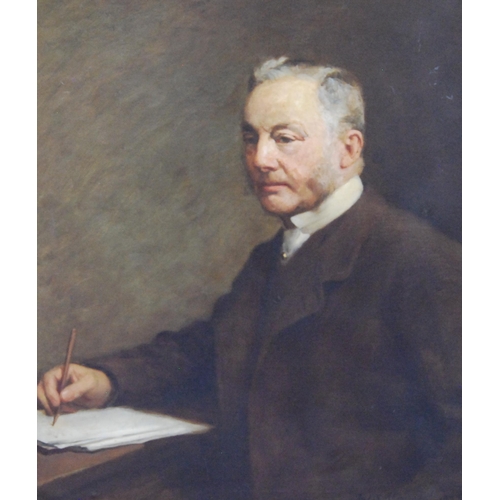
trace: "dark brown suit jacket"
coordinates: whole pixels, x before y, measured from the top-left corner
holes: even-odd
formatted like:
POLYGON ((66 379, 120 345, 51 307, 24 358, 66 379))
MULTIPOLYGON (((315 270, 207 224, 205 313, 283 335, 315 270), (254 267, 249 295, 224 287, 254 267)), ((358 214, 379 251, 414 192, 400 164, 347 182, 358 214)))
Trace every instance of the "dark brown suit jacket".
POLYGON ((147 394, 151 401, 216 388, 220 418, 222 473, 228 478, 239 478, 238 487, 227 495, 230 499, 246 493, 246 476, 254 498, 275 500, 340 499, 433 499, 459 498, 460 490, 460 246, 409 214, 393 209, 368 189, 358 202, 342 216, 312 236, 285 266, 280 261, 281 232, 272 240, 257 247, 234 282, 231 292, 217 302, 210 322, 199 322, 179 332, 161 332, 153 343, 95 362, 114 376, 119 388, 119 403, 140 404, 147 394))

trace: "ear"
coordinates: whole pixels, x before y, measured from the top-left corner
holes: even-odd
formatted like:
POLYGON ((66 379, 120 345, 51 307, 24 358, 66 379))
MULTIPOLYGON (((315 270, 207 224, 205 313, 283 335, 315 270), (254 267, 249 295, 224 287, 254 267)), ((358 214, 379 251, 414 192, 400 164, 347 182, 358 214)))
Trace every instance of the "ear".
POLYGON ((359 131, 354 129, 350 129, 345 135, 343 139, 343 148, 340 165, 342 169, 347 169, 353 165, 360 157, 363 149, 364 143, 364 139, 363 134, 359 131))

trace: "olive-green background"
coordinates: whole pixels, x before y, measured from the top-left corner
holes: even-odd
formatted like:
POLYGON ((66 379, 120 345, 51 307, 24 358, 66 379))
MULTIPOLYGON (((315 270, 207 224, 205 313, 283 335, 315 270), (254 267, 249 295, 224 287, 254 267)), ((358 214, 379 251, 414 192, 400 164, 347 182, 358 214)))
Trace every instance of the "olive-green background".
POLYGON ((39 0, 39 144, 39 260, 38 371, 62 361, 71 327, 79 328, 76 359, 144 342, 163 329, 178 328, 197 318, 208 316, 215 298, 225 291, 255 244, 273 234, 278 226, 274 219, 264 215, 245 184, 239 139, 240 112, 250 69, 264 57, 284 55, 322 60, 351 69, 364 84, 368 121, 365 179, 395 204, 422 216, 453 238, 460 239, 461 182, 460 1, 377 0, 286 0, 119 0, 68 1, 39 0))

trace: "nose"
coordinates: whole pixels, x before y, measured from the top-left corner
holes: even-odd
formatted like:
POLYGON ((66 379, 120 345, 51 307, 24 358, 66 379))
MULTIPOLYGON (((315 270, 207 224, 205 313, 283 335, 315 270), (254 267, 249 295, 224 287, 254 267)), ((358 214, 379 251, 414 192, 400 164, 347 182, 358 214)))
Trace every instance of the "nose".
POLYGON ((277 151, 274 142, 269 138, 264 137, 260 137, 254 149, 252 157, 252 163, 254 167, 262 171, 269 171, 276 170, 278 167, 277 151))

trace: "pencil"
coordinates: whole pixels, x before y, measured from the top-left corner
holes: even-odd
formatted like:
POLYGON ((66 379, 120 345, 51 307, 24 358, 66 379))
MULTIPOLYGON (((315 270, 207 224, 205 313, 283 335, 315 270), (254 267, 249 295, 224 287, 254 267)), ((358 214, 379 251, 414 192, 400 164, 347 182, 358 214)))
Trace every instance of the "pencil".
MULTIPOLYGON (((62 378, 59 387, 59 392, 60 394, 66 385, 68 380, 69 366, 71 361, 72 353, 76 337, 77 330, 73 327, 67 349, 66 356, 64 365, 62 378)), ((53 420, 52 425, 56 425, 55 424, 59 416, 60 406, 56 409, 53 420)))

